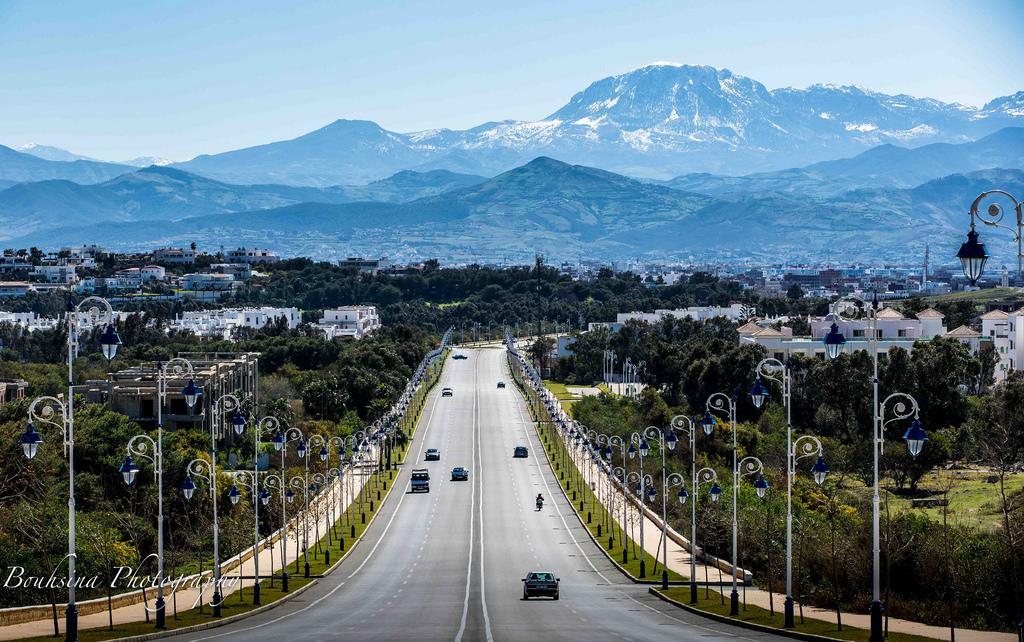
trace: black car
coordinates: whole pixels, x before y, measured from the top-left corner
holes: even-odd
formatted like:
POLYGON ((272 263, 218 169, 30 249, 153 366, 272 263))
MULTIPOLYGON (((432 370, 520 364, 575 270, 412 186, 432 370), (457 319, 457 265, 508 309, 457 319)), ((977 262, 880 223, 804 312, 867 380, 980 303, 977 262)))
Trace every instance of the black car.
POLYGON ((503 389, 507 386, 506 385, 504 381, 498 381, 497 384, 497 388, 499 389, 503 389))
POLYGON ((468 481, 469 474, 468 470, 462 467, 454 467, 451 472, 451 481, 468 481))
POLYGON ((441 459, 439 449, 431 448, 426 450, 425 455, 425 461, 438 461, 441 459))
POLYGON ((455 354, 452 358, 456 360, 464 360, 468 358, 466 355, 460 353, 459 354, 455 354))
POLYGON ((513 457, 516 458, 528 458, 528 449, 524 446, 515 446, 513 457))
POLYGON ((560 578, 549 572, 530 572, 523 580, 523 599, 526 600, 531 597, 544 596, 550 597, 555 600, 559 600, 559 588, 560 578))

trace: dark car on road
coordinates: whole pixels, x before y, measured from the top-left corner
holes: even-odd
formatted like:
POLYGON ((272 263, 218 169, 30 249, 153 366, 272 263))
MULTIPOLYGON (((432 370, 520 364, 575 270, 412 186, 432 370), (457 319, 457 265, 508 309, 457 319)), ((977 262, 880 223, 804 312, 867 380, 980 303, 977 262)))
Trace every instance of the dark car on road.
POLYGON ((452 397, 453 395, 453 391, 450 387, 446 387, 442 389, 442 397, 452 397))
POLYGON ((528 458, 528 451, 527 447, 523 446, 515 446, 514 451, 513 458, 528 458))
POLYGON ((413 469, 411 476, 411 492, 417 492, 422 491, 429 492, 429 473, 427 469, 413 469))
POLYGON ((441 457, 438 449, 434 448, 426 449, 425 456, 425 461, 439 461, 441 457))
POLYGON ((559 589, 560 579, 550 572, 530 572, 523 580, 523 599, 526 600, 532 597, 544 596, 553 598, 555 600, 559 600, 559 589))
POLYGON ((497 388, 499 389, 503 389, 507 386, 506 385, 504 381, 498 381, 497 384, 497 388))
POLYGON ((460 353, 459 354, 455 354, 452 358, 456 360, 465 360, 469 358, 465 355, 460 353))
POLYGON ((451 481, 468 481, 469 474, 468 470, 462 467, 454 467, 451 472, 451 481))

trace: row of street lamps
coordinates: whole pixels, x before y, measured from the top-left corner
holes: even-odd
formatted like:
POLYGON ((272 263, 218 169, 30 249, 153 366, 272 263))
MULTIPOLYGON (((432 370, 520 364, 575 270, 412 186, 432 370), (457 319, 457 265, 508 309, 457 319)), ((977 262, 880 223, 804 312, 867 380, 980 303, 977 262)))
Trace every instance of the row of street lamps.
MULTIPOLYGON (((861 316, 869 320, 868 336, 873 362, 873 526, 872 530, 873 572, 873 598, 871 610, 871 642, 882 642, 882 610, 879 579, 880 529, 879 459, 884 447, 884 431, 892 422, 913 419, 902 436, 912 457, 918 457, 928 438, 920 422, 918 402, 908 394, 897 391, 879 402, 877 311, 877 298, 869 303, 859 298, 851 297, 835 302, 832 313, 834 324, 824 340, 827 357, 835 360, 848 344, 837 324, 861 316)), ((625 454, 632 458, 639 454, 636 494, 650 502, 657 496, 649 476, 643 473, 643 461, 650 449, 648 439, 657 439, 662 455, 662 586, 668 588, 666 543, 667 523, 667 490, 679 484, 678 500, 684 504, 691 493, 691 603, 697 603, 696 566, 696 502, 700 485, 711 483, 707 496, 716 503, 722 493, 716 473, 712 468, 696 469, 696 424, 688 417, 680 415, 673 418, 668 431, 653 426, 630 436, 625 454), (676 432, 685 433, 689 438, 691 454, 690 494, 680 479, 667 474, 665 452, 674 450, 678 440, 676 432)), ((792 428, 791 363, 767 357, 755 367, 755 380, 748 393, 754 406, 761 409, 771 394, 764 380, 776 381, 782 388, 782 401, 786 411, 786 485, 786 589, 784 627, 794 627, 794 604, 792 574, 792 486, 799 460, 810 457, 816 460, 810 469, 814 482, 822 486, 829 471, 820 440, 808 434, 794 439, 792 428)), ((755 457, 738 458, 736 422, 737 396, 716 391, 707 399, 703 416, 695 421, 709 437, 721 418, 729 423, 733 441, 732 589, 730 599, 730 613, 736 616, 739 611, 738 576, 738 490, 742 476, 755 476, 754 487, 759 497, 765 497, 768 490, 763 463, 755 457)), ((550 416, 554 417, 565 442, 588 452, 587 441, 605 445, 601 452, 606 460, 611 460, 613 444, 621 448, 626 444, 620 437, 599 435, 596 439, 588 439, 586 427, 568 419, 557 400, 547 391, 535 369, 516 351, 513 339, 507 335, 506 344, 520 362, 538 398, 543 398, 550 416)), ((626 497, 627 484, 635 481, 626 474, 617 479, 626 497)), ((646 577, 645 561, 641 555, 640 577, 646 577)), ((608 474, 625 470, 625 456, 621 470, 606 466, 608 474)), ((641 551, 644 540, 642 517, 640 523, 641 551)))
MULTIPOLYGON (((333 436, 329 441, 318 435, 311 435, 308 440, 297 428, 282 429, 277 418, 267 415, 255 424, 253 470, 238 471, 227 496, 234 506, 241 497, 237 481, 249 488, 254 507, 254 604, 260 604, 259 576, 259 505, 268 506, 274 489, 282 494, 281 560, 282 564, 282 590, 288 591, 285 543, 287 521, 286 504, 294 501, 295 490, 303 491, 305 510, 304 560, 305 576, 309 578, 308 545, 309 497, 338 478, 340 501, 345 502, 344 485, 346 445, 352 450, 348 468, 368 458, 372 447, 379 452, 382 442, 390 446, 394 431, 404 419, 415 392, 427 373, 427 367, 450 343, 452 332, 451 327, 443 334, 441 347, 424 357, 396 404, 372 426, 369 434, 359 431, 346 440, 333 436), (258 461, 259 443, 267 434, 281 456, 280 475, 263 473, 264 482, 261 490, 258 461), (299 441, 295 452, 304 460, 305 476, 285 480, 284 455, 288 441, 299 441), (314 472, 311 485, 308 454, 312 446, 319 446, 320 460, 328 465, 325 473, 314 472), (334 446, 339 460, 336 469, 329 466, 328 442, 334 446)), ((67 308, 67 398, 44 396, 33 400, 28 409, 28 424, 20 439, 23 454, 29 459, 35 458, 43 441, 36 425, 50 425, 60 430, 68 469, 68 601, 65 613, 65 638, 72 642, 78 640, 75 505, 74 412, 73 362, 78 355, 81 329, 103 328, 98 340, 102 353, 109 362, 115 357, 121 341, 114 325, 115 314, 109 302, 101 297, 89 297, 67 308)), ((188 360, 178 357, 157 365, 157 435, 155 439, 146 434, 135 435, 128 441, 126 458, 118 469, 125 483, 132 486, 140 469, 134 458, 150 461, 154 467, 158 499, 157 516, 158 552, 156 628, 166 628, 166 608, 164 596, 163 415, 169 380, 188 378, 188 383, 180 392, 191 411, 204 393, 193 379, 194 367, 188 360)), ((226 433, 224 424, 228 414, 234 435, 242 436, 248 423, 242 412, 242 402, 234 395, 224 394, 211 403, 210 431, 211 441, 210 459, 194 459, 188 464, 181 490, 186 501, 192 498, 197 487, 193 477, 207 481, 213 505, 214 592, 212 598, 213 616, 221 615, 219 536, 217 501, 217 443, 226 433)))

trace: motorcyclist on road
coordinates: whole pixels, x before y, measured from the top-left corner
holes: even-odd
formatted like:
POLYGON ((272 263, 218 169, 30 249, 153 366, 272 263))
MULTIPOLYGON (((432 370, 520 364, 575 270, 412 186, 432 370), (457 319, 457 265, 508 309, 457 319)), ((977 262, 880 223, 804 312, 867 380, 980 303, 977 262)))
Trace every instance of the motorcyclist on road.
POLYGON ((543 494, 538 494, 536 500, 536 505, 539 507, 543 505, 544 499, 542 495, 543 494))

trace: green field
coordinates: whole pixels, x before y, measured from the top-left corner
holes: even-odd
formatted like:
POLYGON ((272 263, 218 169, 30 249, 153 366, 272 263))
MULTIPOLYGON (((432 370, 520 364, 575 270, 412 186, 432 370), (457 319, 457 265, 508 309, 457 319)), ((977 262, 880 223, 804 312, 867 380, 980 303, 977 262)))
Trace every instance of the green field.
POLYGON ((1020 299, 1024 298, 1024 294, 1020 289, 1011 287, 1003 288, 1001 287, 967 292, 956 292, 925 297, 922 300, 930 304, 943 302, 972 301, 979 304, 993 301, 997 301, 1011 299, 1020 299))

